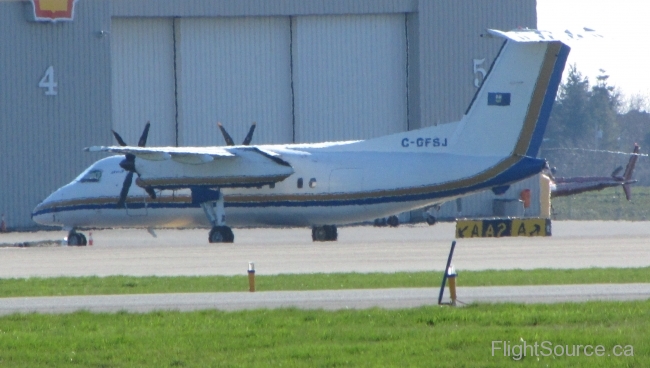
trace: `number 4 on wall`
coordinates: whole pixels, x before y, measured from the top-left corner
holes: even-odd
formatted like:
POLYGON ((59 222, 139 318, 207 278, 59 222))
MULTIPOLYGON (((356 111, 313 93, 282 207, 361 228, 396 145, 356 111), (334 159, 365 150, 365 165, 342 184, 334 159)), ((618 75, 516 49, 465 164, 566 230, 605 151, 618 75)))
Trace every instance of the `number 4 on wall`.
POLYGON ((50 96, 57 96, 57 84, 54 80, 54 70, 53 66, 49 66, 45 72, 42 78, 39 82, 38 86, 41 88, 45 88, 45 95, 50 96))

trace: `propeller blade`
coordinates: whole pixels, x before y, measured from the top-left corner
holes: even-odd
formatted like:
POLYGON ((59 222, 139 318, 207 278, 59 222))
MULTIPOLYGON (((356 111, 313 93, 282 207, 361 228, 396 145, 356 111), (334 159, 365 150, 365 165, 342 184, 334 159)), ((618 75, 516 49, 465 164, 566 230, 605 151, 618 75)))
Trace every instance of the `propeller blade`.
POLYGON ((256 122, 253 122, 251 127, 250 127, 249 131, 242 144, 245 145, 249 145, 252 139, 254 131, 256 127, 256 122))
POLYGON ((619 166, 612 172, 611 177, 615 179, 618 175, 623 169, 623 167, 621 166, 619 166))
POLYGON ((220 122, 218 124, 219 129, 220 129, 223 136, 228 146, 233 146, 235 145, 233 140, 229 134, 227 132, 220 122))
POLYGON ((121 208, 125 207, 126 198, 128 194, 129 189, 132 183, 133 173, 134 172, 128 172, 125 179, 121 190, 119 199, 117 203, 117 208, 121 208))
POLYGON ((127 145, 120 135, 116 132, 113 130, 112 129, 113 134, 118 142, 119 145, 122 146, 127 146, 127 145))
POLYGON ((150 122, 146 122, 148 123, 146 124, 143 132, 138 143, 138 147, 145 147, 147 139, 150 126, 150 122))

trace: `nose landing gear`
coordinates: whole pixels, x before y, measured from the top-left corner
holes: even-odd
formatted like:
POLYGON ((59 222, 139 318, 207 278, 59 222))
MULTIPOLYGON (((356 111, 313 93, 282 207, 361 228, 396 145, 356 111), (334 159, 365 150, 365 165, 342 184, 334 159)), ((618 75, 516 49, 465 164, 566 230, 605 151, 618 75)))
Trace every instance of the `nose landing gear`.
POLYGON ((87 239, 84 234, 80 233, 78 233, 74 230, 72 230, 68 233, 67 242, 68 246, 86 246, 87 244, 87 239))

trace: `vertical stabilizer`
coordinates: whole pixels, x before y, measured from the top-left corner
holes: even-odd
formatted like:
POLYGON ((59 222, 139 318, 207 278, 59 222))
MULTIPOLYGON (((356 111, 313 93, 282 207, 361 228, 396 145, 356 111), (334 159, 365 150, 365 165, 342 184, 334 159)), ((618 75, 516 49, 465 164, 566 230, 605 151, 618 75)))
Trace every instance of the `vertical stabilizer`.
POLYGON ((631 191, 630 184, 636 182, 632 179, 632 175, 637 161, 639 156, 638 154, 640 149, 639 145, 635 143, 635 146, 633 152, 627 165, 624 173, 624 177, 623 187, 627 201, 631 200, 631 191))
POLYGON ((454 150, 458 153, 470 155, 503 156, 513 155, 533 157, 537 155, 570 49, 567 45, 555 39, 546 37, 544 33, 532 30, 521 30, 506 32, 490 30, 490 35, 506 38, 505 43, 462 120, 454 136, 454 150))

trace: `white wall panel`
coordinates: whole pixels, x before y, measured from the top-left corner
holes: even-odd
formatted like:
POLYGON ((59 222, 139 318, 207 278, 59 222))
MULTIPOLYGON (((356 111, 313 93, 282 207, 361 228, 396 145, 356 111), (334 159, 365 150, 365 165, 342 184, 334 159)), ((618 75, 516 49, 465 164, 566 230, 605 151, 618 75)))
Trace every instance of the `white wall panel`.
POLYGON ((406 51, 406 27, 404 14, 375 15, 303 16, 293 18, 292 34, 293 40, 293 71, 296 142, 311 142, 329 140, 365 139, 407 130, 406 51))
POLYGON ((482 217, 494 217, 493 204, 495 199, 504 200, 519 200, 522 190, 527 189, 531 190, 531 204, 529 208, 525 210, 524 217, 535 217, 540 216, 541 211, 540 198, 540 178, 538 174, 532 177, 513 184, 510 187, 504 194, 496 196, 491 190, 486 190, 460 199, 462 208, 459 214, 456 200, 447 202, 441 205, 440 211, 431 211, 435 216, 441 219, 447 219, 459 217, 481 218, 482 217))
POLYGON ((113 18, 110 35, 111 47, 112 81, 112 105, 113 129, 119 133, 128 144, 136 145, 146 121, 151 121, 152 126, 147 145, 176 145, 176 112, 175 103, 173 18, 113 18))
POLYGON ((182 18, 177 27, 177 74, 179 89, 179 145, 225 145, 215 123, 221 121, 237 144, 242 142, 252 122, 258 123, 252 144, 291 142, 293 138, 291 88, 290 49, 290 19, 286 17, 240 17, 236 18, 182 18))

